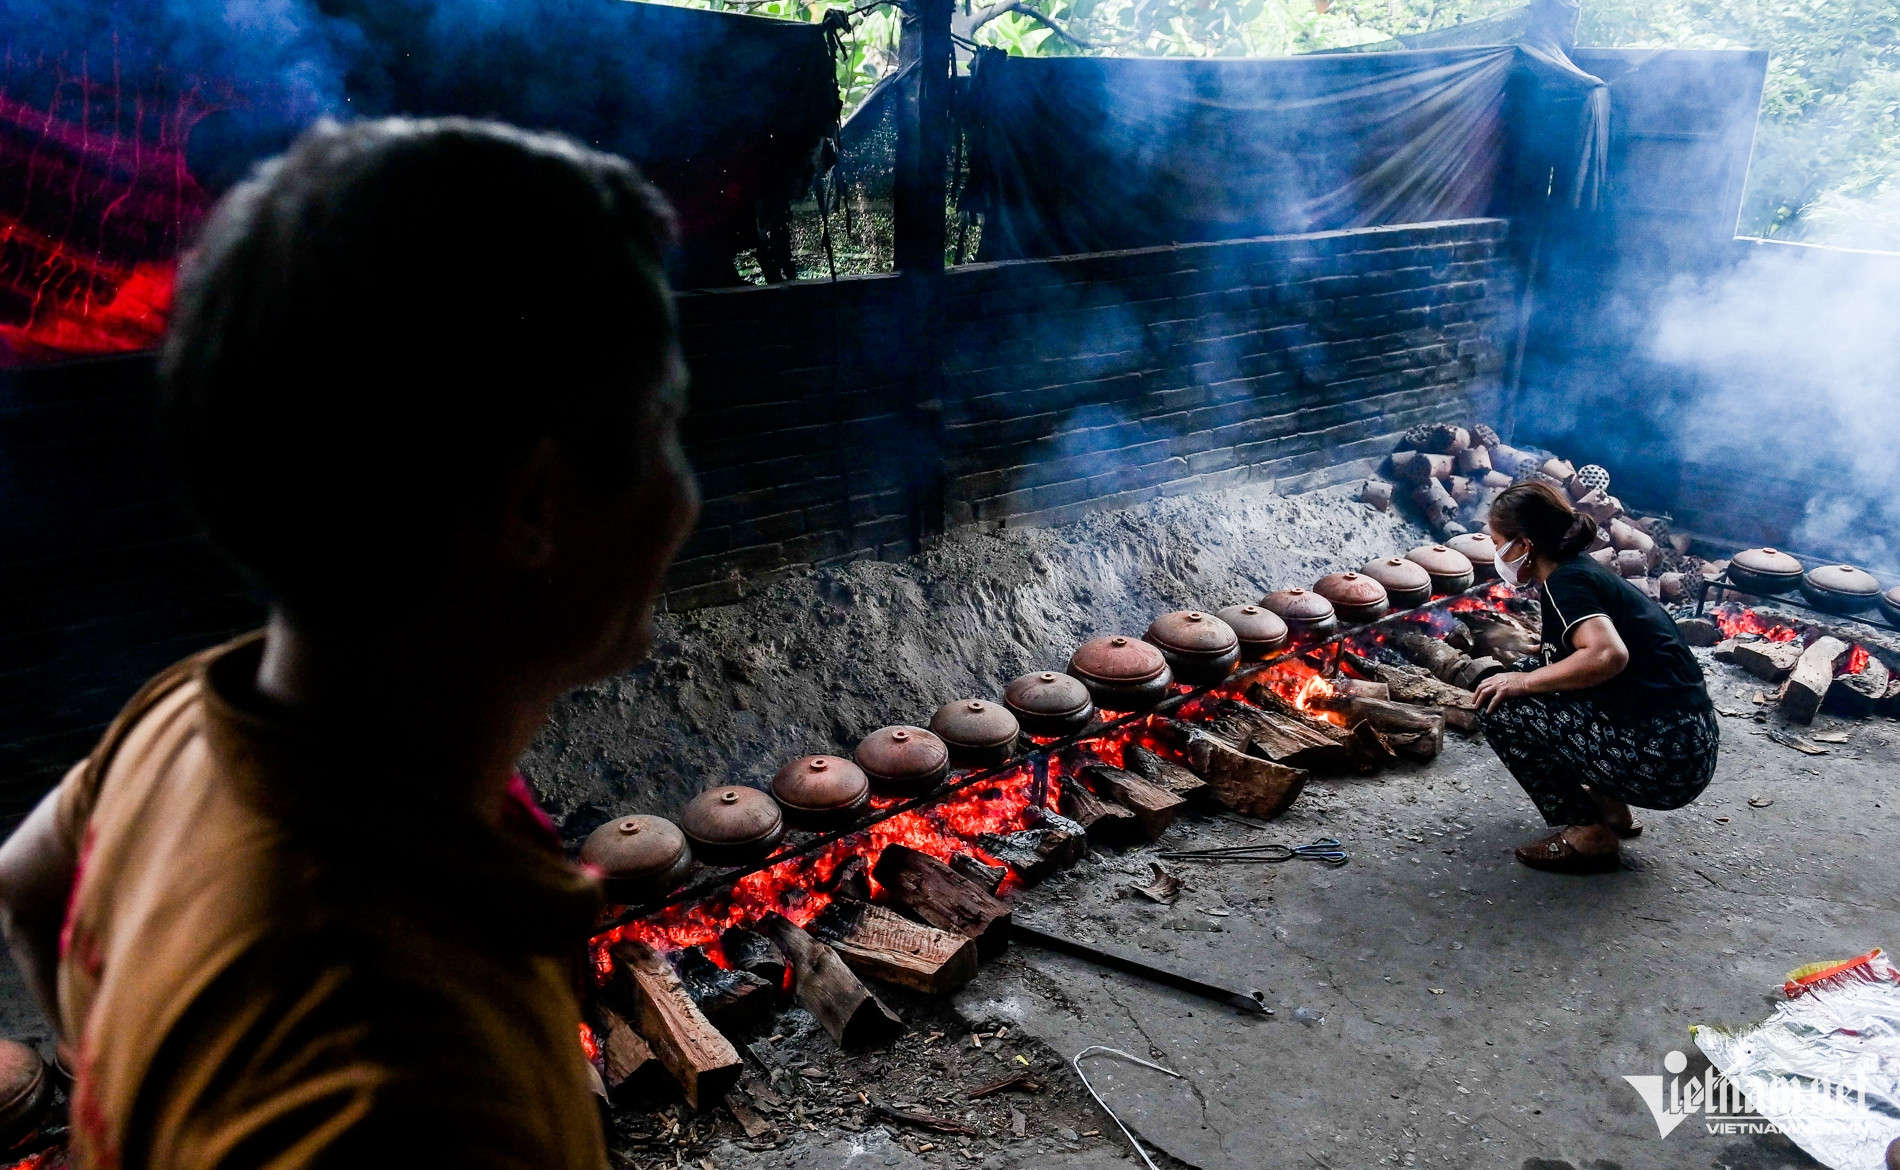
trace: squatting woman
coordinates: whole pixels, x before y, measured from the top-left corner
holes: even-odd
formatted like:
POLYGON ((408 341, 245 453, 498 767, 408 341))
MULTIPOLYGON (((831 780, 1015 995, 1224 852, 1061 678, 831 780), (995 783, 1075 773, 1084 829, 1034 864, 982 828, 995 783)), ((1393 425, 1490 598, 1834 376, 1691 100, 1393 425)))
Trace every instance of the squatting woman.
POLYGON ((1577 874, 1617 868, 1620 839, 1641 833, 1629 806, 1667 810, 1685 806, 1704 792, 1716 768, 1718 725, 1699 665, 1668 615, 1648 596, 1583 553, 1596 537, 1597 525, 1548 484, 1533 481, 1506 489, 1491 506, 1490 523, 1501 577, 1508 583, 1541 586, 1543 652, 1484 680, 1476 689, 1486 738, 1555 831, 1516 850, 1518 861, 1535 868, 1577 874))

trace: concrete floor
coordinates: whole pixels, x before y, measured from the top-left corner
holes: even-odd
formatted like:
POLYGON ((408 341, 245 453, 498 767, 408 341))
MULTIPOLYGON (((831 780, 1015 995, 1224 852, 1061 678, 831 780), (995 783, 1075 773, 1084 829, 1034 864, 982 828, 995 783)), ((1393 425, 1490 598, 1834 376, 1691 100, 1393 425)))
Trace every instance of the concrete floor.
MULTIPOLYGON (((1648 827, 1617 874, 1576 878, 1536 873, 1514 863, 1509 850, 1542 828, 1531 805, 1482 741, 1451 738, 1435 765, 1310 787, 1296 808, 1266 831, 1202 818, 1176 825, 1161 847, 1338 837, 1353 854, 1346 867, 1174 865, 1193 885, 1172 908, 1117 894, 1116 887, 1147 867, 1143 851, 1090 862, 1028 897, 1023 919, 1265 993, 1278 1014, 1259 1020, 1055 954, 1024 949, 987 969, 958 999, 967 1017, 1013 1019, 1061 1053, 1103 1043, 1149 1057, 1184 1074, 1181 1080, 1103 1059, 1090 1072, 1109 1103, 1148 1141, 1200 1170, 1444 1165, 1539 1170, 1709 1166, 1751 1170, 1816 1164, 1781 1137, 1711 1136, 1696 1120, 1663 1139, 1625 1074, 1660 1073, 1672 1048, 1704 1067, 1687 1031, 1695 1023, 1746 1025, 1767 1017, 1791 967, 1886 945, 1900 900, 1900 857, 1889 847, 1899 726, 1889 721, 1841 723, 1822 717, 1812 730, 1846 729, 1850 741, 1812 758, 1765 738, 1766 725, 1743 716, 1724 718, 1721 765, 1709 791, 1686 810, 1639 814, 1648 827)), ((1719 707, 1753 713, 1757 681, 1705 660, 1719 707)))

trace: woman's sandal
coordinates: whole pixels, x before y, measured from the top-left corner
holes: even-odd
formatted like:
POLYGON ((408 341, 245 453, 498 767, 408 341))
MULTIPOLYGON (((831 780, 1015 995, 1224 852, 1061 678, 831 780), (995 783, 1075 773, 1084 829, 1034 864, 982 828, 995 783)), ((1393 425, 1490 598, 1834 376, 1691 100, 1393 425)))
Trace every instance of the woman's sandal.
POLYGON ((1528 867, 1551 872, 1573 874, 1593 874, 1613 871, 1620 867, 1620 849, 1601 854, 1581 853, 1565 839, 1561 829, 1548 837, 1517 847, 1515 853, 1517 860, 1528 867))

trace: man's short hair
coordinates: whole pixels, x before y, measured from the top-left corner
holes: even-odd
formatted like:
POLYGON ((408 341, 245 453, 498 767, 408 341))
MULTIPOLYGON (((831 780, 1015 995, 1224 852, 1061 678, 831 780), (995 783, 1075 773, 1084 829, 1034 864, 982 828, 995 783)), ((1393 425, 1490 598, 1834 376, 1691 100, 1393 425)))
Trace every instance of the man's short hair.
POLYGON ((653 396, 676 369, 676 328, 663 266, 672 238, 671 211, 629 163, 561 138, 479 121, 391 119, 315 126, 220 201, 183 265, 161 369, 168 425, 191 501, 208 534, 281 602, 311 618, 345 616, 428 584, 460 520, 490 502, 499 480, 543 437, 553 437, 603 491, 638 478, 634 438, 653 396))

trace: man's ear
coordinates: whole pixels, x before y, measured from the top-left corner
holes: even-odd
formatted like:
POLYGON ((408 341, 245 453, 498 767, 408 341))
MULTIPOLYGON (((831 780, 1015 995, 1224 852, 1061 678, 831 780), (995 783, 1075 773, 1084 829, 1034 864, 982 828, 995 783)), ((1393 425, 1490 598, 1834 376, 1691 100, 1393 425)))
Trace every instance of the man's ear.
POLYGON ((536 441, 526 458, 504 479, 498 502, 497 527, 501 553, 513 567, 533 572, 546 566, 554 556, 558 518, 570 476, 564 454, 554 440, 545 436, 536 441))

